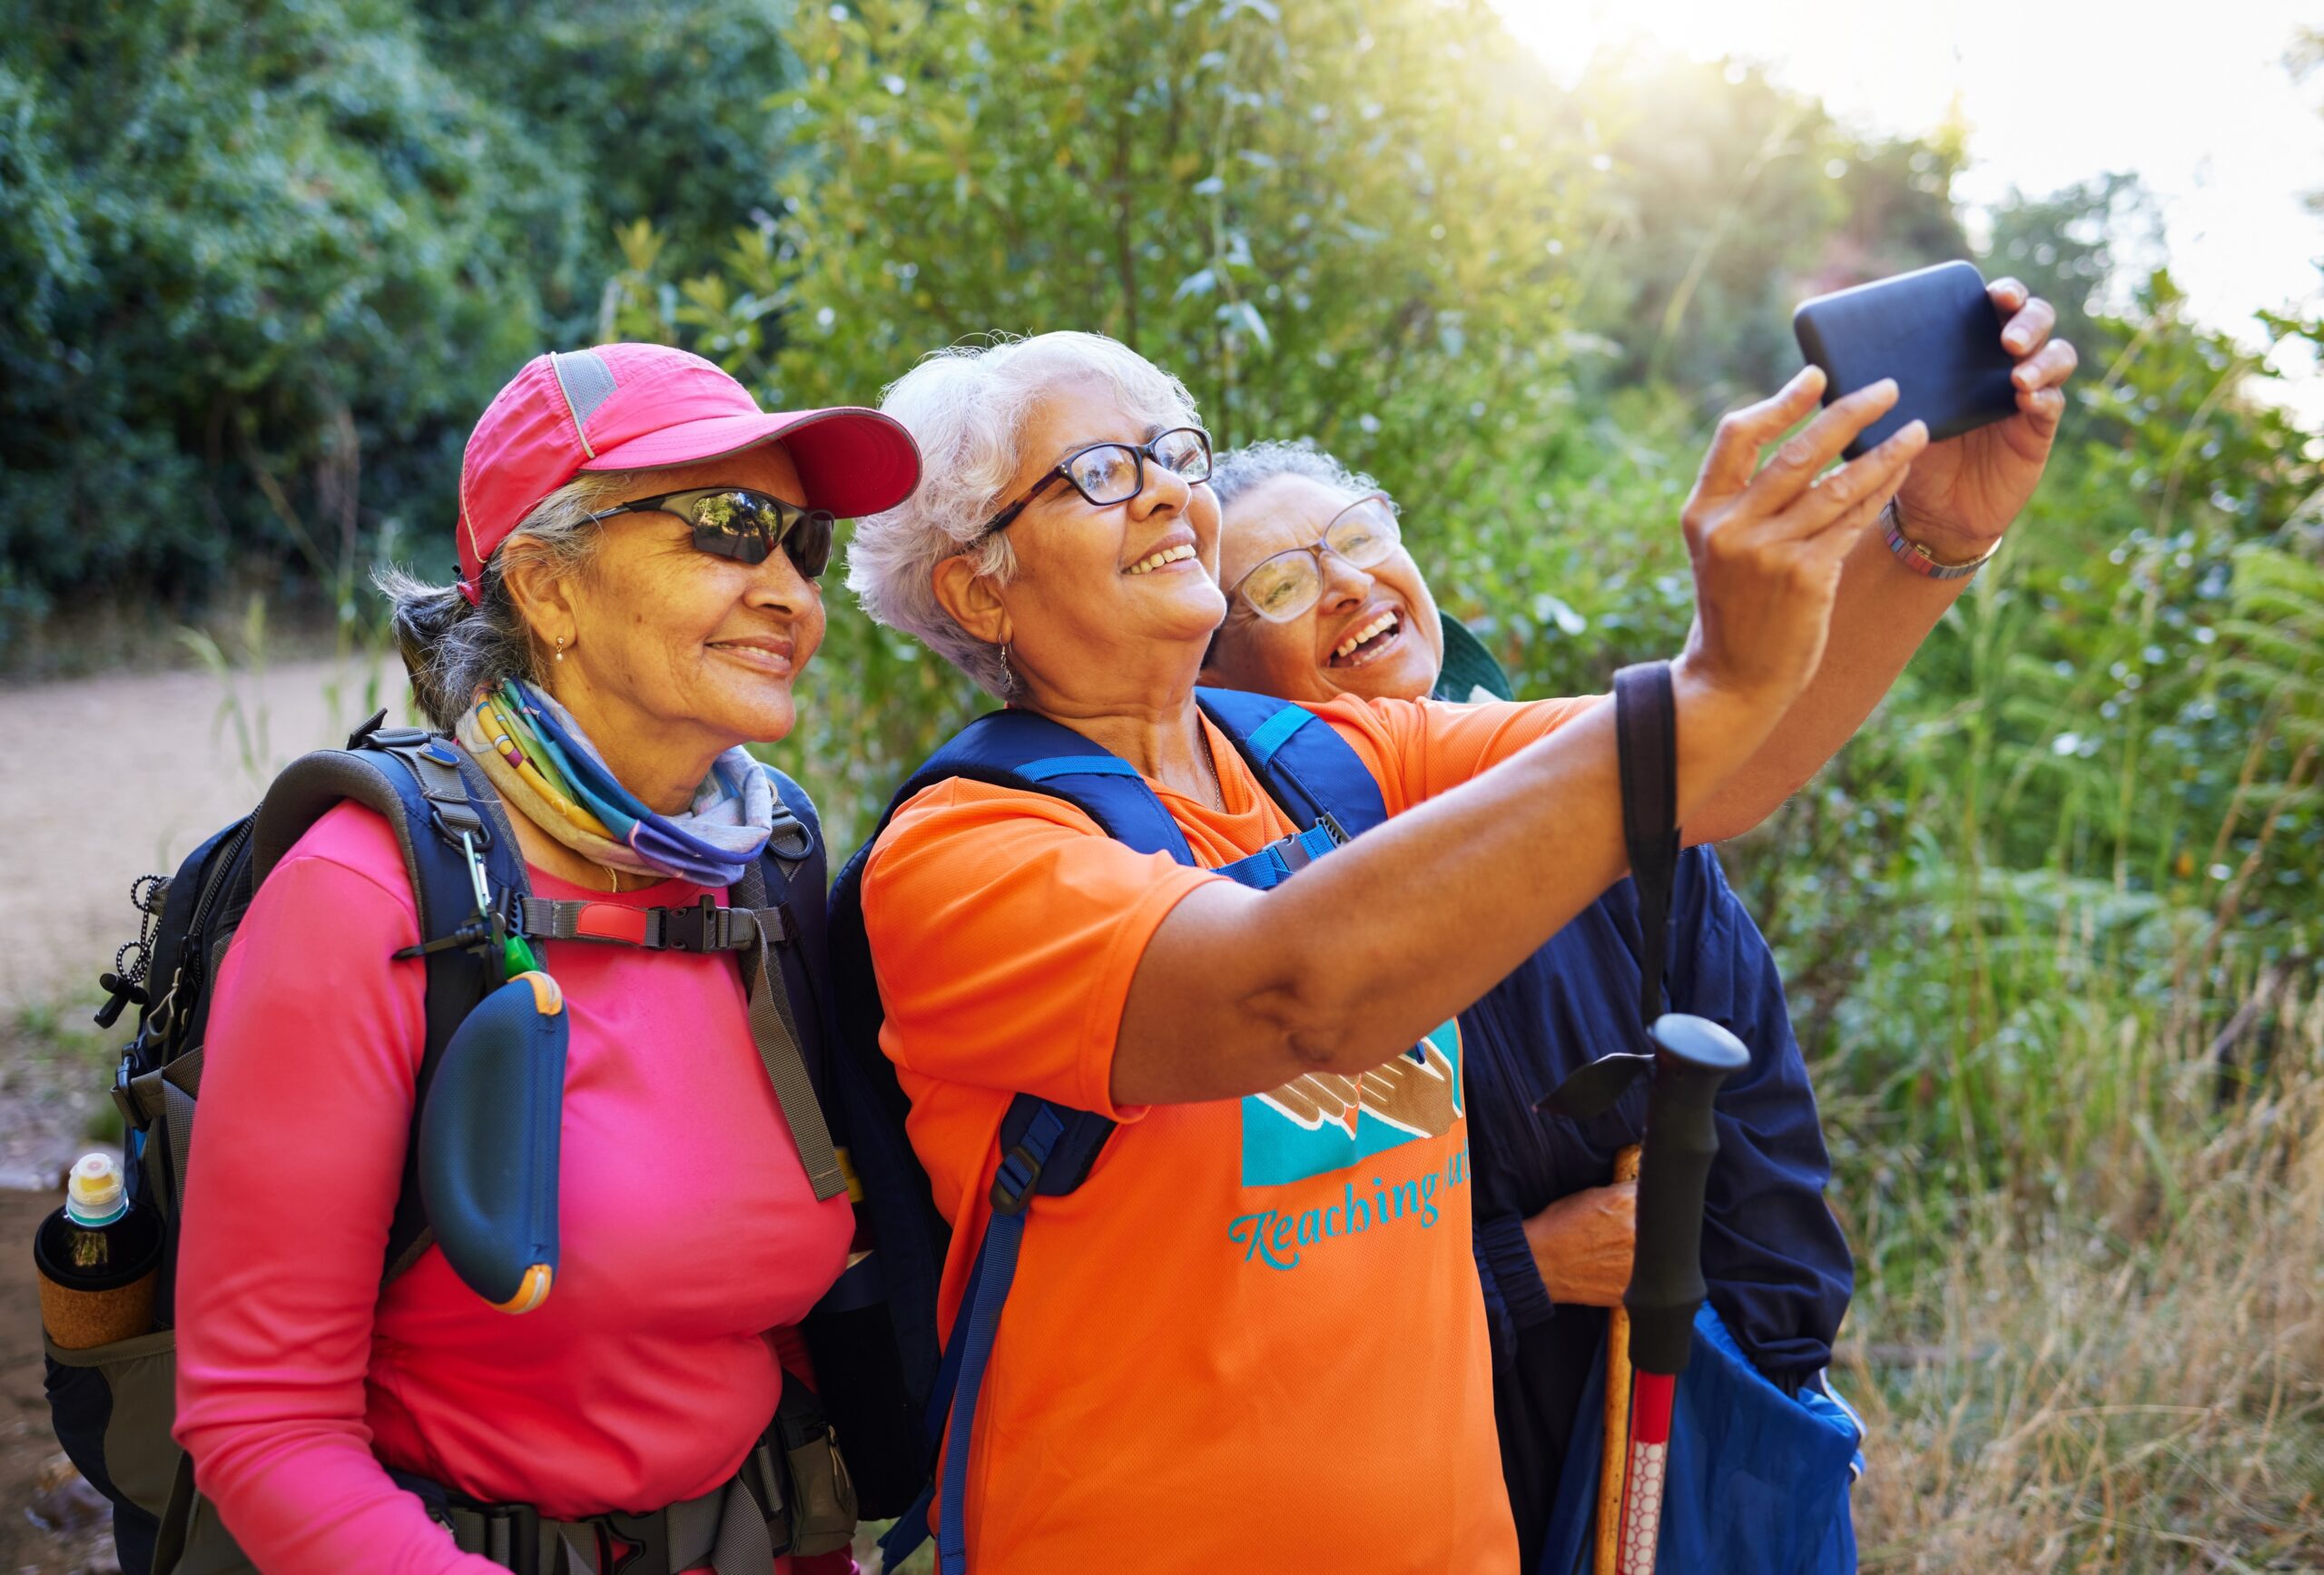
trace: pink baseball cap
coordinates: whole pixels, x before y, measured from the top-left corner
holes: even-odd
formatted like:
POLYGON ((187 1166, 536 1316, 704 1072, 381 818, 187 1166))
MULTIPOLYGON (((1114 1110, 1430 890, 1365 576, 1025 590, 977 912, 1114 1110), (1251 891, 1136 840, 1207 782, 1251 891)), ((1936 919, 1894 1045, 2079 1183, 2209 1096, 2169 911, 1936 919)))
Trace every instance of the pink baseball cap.
POLYGON ((662 469, 723 457, 780 439, 795 463, 810 507, 849 517, 891 507, 911 495, 921 471, 918 448, 901 424, 873 409, 852 407, 765 413, 741 383, 706 359, 675 348, 644 343, 614 343, 582 350, 545 354, 527 363, 488 405, 468 441, 461 476, 458 552, 463 590, 473 602, 481 566, 541 500, 584 470, 662 469))

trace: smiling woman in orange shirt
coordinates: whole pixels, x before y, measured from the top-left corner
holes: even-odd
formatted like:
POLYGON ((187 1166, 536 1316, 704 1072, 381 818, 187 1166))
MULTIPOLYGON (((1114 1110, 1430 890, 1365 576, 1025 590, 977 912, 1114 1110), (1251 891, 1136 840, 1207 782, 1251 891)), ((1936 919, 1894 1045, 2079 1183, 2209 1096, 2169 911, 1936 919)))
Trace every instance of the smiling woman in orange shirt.
MULTIPOLYGON (((1213 872, 1296 830, 1196 704, 1196 675, 1224 613, 1208 442, 1184 387, 1122 346, 1093 335, 1059 334, 935 354, 891 389, 883 406, 920 443, 927 471, 911 500, 859 524, 849 580, 875 618, 921 637, 1001 699, 1068 727, 1136 769, 1177 823, 1201 868, 1133 851, 1059 799, 965 778, 938 783, 901 805, 863 867, 862 910, 884 1011, 881 1043, 911 1101, 910 1134, 955 1231, 940 1311, 952 1318, 988 1217, 1001 1117, 1020 1092, 1120 1122, 1078 1190, 1037 1200, 977 1406, 964 1492, 968 1567, 981 1571, 1252 1570, 1514 1571, 1519 1555, 1498 1462, 1482 1303, 1472 1261, 1459 1041, 1446 1024, 1625 872, 1612 714, 1592 699, 1464 706, 1345 697, 1315 708, 1376 778, 1391 820, 1271 891, 1254 891, 1213 872)), ((1856 546, 1926 438, 1918 424, 1828 477, 1817 474, 1894 400, 1893 384, 1835 402, 1755 477, 1759 450, 1815 409, 1821 380, 1812 372, 1723 425, 1685 513, 1700 622, 1676 669, 1679 819, 1699 841, 1754 825, 1851 733, 1943 605, 1915 610, 1902 575, 1850 589, 1880 599, 1879 639, 1819 667, 1841 583, 1871 580, 1856 546)))

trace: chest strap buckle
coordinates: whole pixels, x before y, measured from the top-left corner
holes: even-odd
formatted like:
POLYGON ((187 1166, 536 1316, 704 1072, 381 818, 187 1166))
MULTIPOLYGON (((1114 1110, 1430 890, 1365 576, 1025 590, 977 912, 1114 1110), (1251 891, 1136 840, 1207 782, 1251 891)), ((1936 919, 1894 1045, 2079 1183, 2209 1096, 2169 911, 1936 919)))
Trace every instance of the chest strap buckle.
POLYGON ((788 913, 780 907, 755 910, 724 906, 706 895, 695 906, 637 908, 609 901, 560 900, 527 897, 519 899, 517 927, 528 938, 548 940, 584 940, 696 953, 748 950, 757 944, 762 930, 775 945, 786 941, 793 931, 788 913))

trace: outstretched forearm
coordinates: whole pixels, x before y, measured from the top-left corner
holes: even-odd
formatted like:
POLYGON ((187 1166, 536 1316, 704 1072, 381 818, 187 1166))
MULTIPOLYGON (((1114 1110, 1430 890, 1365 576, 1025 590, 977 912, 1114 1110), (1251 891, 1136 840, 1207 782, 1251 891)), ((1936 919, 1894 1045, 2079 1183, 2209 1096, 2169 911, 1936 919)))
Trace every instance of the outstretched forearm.
MULTIPOLYGON (((1598 705, 1463 784, 1396 816, 1270 891, 1213 881, 1185 897, 1148 940, 1123 1010, 1110 1082, 1117 1104, 1169 1103, 1258 1093, 1315 1071, 1355 1076, 1401 1050, 1474 1000, 1626 871, 1612 705, 1598 705)), ((1673 676, 1679 712, 1680 815, 1707 802, 1717 783, 1758 747, 1777 708, 1728 696, 1680 666, 1673 676)))
MULTIPOLYGON (((1146 943, 1121 1013, 1108 1086, 1117 1105, 1216 1099, 1261 1092, 1308 1072, 1359 1073, 1384 1060, 1472 1002, 1627 871, 1612 707, 1598 706, 1478 775, 1387 822, 1283 887, 1259 893, 1216 881, 1183 896, 1146 943)), ((1819 667, 1846 562, 1928 436, 1918 420, 1827 476, 1824 468, 1896 398, 1888 379, 1836 400, 1758 468, 1760 451, 1808 412, 1823 384, 1811 369, 1773 399, 1724 418, 1681 519, 1695 567, 1699 619, 1689 651, 1674 667, 1679 823, 1698 822, 1734 773, 1756 756, 1819 667)))
POLYGON ((1728 779, 1685 829, 1689 843, 1717 842, 1755 828, 1804 785, 1856 733, 1945 613, 1973 581, 1969 579, 1936 580, 1915 573, 1896 559, 1882 531, 1873 529, 1860 538, 1845 562, 1825 653, 1815 675, 1754 756, 1728 779))

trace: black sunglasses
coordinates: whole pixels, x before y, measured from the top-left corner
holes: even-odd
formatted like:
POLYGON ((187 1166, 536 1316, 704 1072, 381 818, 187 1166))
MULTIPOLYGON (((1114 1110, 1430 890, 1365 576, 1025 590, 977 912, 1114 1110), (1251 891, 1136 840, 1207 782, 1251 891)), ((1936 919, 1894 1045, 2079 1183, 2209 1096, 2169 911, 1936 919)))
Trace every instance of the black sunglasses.
POLYGON ((1022 497, 987 524, 980 536, 989 536, 1007 527, 1045 490, 1061 477, 1094 506, 1104 507, 1125 502, 1138 496, 1145 489, 1144 463, 1148 458, 1190 484, 1208 480, 1213 465, 1209 435, 1197 427, 1168 429, 1144 445, 1113 442, 1093 444, 1072 452, 1039 479, 1022 497))
POLYGON ((593 522, 628 513, 667 512, 690 523, 694 549, 755 566, 781 546, 803 577, 818 579, 830 562, 835 519, 830 511, 805 508, 762 492, 729 487, 689 490, 632 500, 586 517, 593 522))

